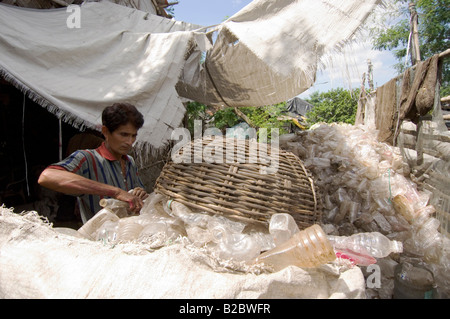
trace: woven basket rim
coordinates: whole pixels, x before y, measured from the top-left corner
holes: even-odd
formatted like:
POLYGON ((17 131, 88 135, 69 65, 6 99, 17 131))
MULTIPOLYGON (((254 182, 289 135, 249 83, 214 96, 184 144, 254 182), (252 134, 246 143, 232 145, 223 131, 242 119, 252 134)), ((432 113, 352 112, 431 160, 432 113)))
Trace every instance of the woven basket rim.
MULTIPOLYGON (((237 220, 268 225, 271 215, 278 213, 288 213, 293 216, 300 228, 305 228, 320 221, 321 214, 316 190, 312 176, 308 171, 301 160, 293 153, 279 149, 276 150, 278 158, 278 170, 273 174, 261 174, 261 165, 268 164, 240 162, 228 163, 177 163, 171 160, 166 164, 156 182, 155 191, 198 211, 202 211, 213 214, 219 214, 237 220)), ((194 142, 198 148, 200 140, 196 140, 189 143, 190 151, 194 151, 194 142)), ((212 139, 202 139, 202 146, 212 139)), ((248 141, 244 150, 249 151, 248 141)), ((230 138, 223 138, 224 142, 230 138)))

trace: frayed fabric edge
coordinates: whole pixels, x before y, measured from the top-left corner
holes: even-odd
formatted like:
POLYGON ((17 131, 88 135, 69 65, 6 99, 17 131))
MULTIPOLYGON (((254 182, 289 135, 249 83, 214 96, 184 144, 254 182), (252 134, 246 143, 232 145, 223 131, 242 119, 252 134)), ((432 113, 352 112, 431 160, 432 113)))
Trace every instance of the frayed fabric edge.
POLYGON ((59 107, 49 101, 34 90, 28 86, 18 79, 4 68, 0 66, 0 76, 2 77, 20 91, 31 100, 40 105, 60 119, 66 123, 71 125, 76 128, 82 130, 82 131, 87 128, 98 129, 94 124, 90 123, 71 113, 63 110, 59 107))

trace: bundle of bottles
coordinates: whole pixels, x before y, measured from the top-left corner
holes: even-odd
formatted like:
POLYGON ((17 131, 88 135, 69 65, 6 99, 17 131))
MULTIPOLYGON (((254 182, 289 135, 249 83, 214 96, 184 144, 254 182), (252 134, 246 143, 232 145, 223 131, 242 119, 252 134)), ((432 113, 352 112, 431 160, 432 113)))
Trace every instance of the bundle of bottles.
POLYGON ((131 242, 147 243, 154 248, 168 245, 180 236, 185 236, 196 246, 205 248, 220 258, 253 264, 263 264, 273 271, 278 271, 290 266, 309 268, 316 267, 340 259, 344 259, 353 265, 367 266, 376 263, 376 258, 385 257, 391 253, 402 253, 402 243, 392 240, 377 232, 356 234, 348 237, 327 235, 319 224, 300 230, 292 216, 288 214, 275 214, 271 217, 268 229, 258 225, 251 225, 222 216, 193 211, 182 203, 168 199, 161 195, 153 193, 146 202, 139 215, 129 217, 128 204, 112 199, 100 201, 103 209, 78 230, 80 234, 89 239, 112 244, 131 242))
MULTIPOLYGON (((382 279, 381 288, 367 290, 372 298, 391 298, 394 294, 395 283, 401 280, 422 283, 418 286, 433 287, 433 295, 447 299, 450 295, 450 240, 440 229, 440 219, 441 213, 437 214, 435 207, 429 204, 432 193, 423 188, 419 190, 408 164, 404 161, 400 148, 377 141, 378 133, 374 127, 365 125, 333 124, 320 123, 307 131, 280 136, 280 147, 292 152, 301 158, 313 176, 324 204, 322 226, 328 235, 349 236, 360 233, 379 232, 388 238, 403 243, 403 253, 391 255, 376 262, 381 268, 382 279)), ((427 296, 431 295, 427 289, 427 296)))

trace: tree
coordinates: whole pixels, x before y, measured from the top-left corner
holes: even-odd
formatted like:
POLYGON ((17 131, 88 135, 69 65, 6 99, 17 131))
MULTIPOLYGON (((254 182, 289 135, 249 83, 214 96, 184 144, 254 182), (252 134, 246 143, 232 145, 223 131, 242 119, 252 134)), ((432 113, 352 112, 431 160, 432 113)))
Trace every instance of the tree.
POLYGON ((229 107, 222 110, 218 110, 218 111, 214 113, 214 123, 215 127, 221 130, 226 130, 224 129, 232 127, 243 121, 236 114, 233 108, 229 107))
MULTIPOLYGON (((441 53, 450 47, 450 9, 449 0, 416 0, 415 5, 418 16, 419 37, 421 60, 425 60, 436 54, 441 53)), ((404 62, 407 50, 410 31, 410 19, 409 6, 410 0, 394 0, 399 6, 398 18, 395 24, 385 28, 377 26, 372 29, 372 34, 374 34, 373 43, 374 48, 380 50, 391 50, 399 61, 396 67, 402 73, 406 67, 404 62)), ((450 94, 450 68, 448 59, 443 65, 443 74, 441 94, 442 96, 450 94)))
POLYGON ((203 104, 196 102, 189 102, 186 106, 186 112, 184 121, 185 121, 184 125, 190 132, 193 137, 194 135, 194 124, 195 120, 202 120, 202 123, 208 116, 206 112, 207 107, 203 104))
POLYGON ((314 92, 306 101, 314 105, 313 110, 307 114, 308 123, 312 124, 320 122, 332 123, 334 122, 354 124, 359 96, 359 89, 351 91, 341 88, 337 88, 324 93, 314 92))

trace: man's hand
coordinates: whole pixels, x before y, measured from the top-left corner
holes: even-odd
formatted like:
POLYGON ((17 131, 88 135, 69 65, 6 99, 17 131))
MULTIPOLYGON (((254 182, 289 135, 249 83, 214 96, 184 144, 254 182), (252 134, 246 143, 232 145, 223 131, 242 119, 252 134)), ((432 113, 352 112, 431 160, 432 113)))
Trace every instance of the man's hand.
POLYGON ((53 168, 46 168, 40 176, 38 183, 47 188, 60 192, 73 195, 88 194, 111 197, 129 203, 131 212, 138 214, 143 206, 143 201, 148 195, 143 188, 135 188, 130 193, 114 186, 97 182, 67 171, 53 168))
POLYGON ((128 210, 136 214, 140 211, 143 205, 143 200, 140 198, 134 195, 133 194, 120 189, 117 190, 119 190, 114 197, 115 199, 123 201, 129 203, 130 206, 128 210))
POLYGON ((137 187, 130 192, 134 195, 138 197, 143 200, 145 200, 149 195, 143 188, 137 187))

